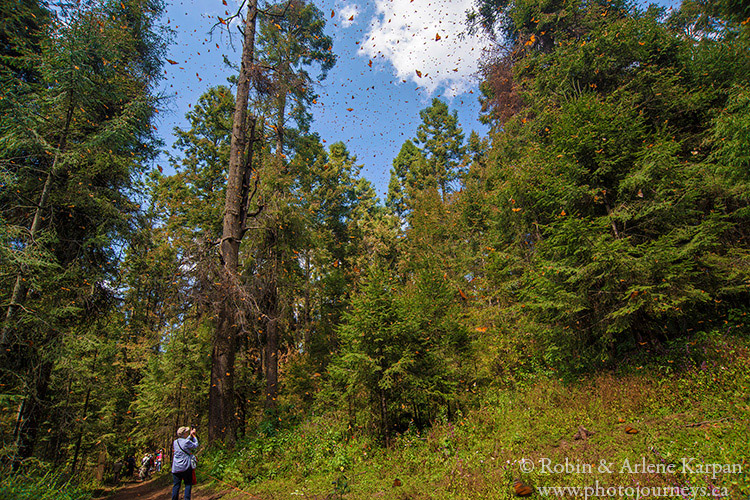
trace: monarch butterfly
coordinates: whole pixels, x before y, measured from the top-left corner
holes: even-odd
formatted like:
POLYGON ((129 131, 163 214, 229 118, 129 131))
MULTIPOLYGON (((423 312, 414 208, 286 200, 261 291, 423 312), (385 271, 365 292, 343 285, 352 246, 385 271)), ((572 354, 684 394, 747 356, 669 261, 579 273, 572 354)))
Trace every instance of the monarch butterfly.
POLYGON ((640 431, 629 426, 625 426, 624 431, 629 434, 636 434, 640 431))
POLYGON ((513 485, 514 487, 514 491, 516 496, 524 497, 529 496, 533 493, 533 489, 529 485, 525 484, 519 480, 516 480, 513 485))

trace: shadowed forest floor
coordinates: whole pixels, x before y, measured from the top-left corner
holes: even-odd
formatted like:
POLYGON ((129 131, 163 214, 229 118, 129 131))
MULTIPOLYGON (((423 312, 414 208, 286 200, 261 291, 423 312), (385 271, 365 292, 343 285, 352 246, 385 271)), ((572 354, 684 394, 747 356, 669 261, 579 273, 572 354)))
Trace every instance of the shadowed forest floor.
MULTIPOLYGON (((102 497, 108 500, 167 500, 171 498, 172 479, 170 474, 144 482, 123 483, 119 488, 109 491, 108 496, 102 497)), ((199 484, 193 487, 192 496, 192 500, 259 500, 259 497, 244 493, 240 491, 228 489, 224 490, 219 490, 212 486, 210 487, 199 483, 199 484)), ((184 498, 184 488, 180 489, 180 499, 184 498)))

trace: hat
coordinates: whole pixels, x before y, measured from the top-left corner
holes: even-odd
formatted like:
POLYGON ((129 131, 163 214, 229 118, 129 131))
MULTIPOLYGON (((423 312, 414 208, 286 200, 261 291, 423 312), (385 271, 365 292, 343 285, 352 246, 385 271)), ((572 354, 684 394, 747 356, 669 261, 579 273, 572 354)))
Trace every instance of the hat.
POLYGON ((184 427, 180 427, 177 431, 177 436, 180 437, 184 437, 188 435, 190 431, 190 427, 182 426, 184 427))

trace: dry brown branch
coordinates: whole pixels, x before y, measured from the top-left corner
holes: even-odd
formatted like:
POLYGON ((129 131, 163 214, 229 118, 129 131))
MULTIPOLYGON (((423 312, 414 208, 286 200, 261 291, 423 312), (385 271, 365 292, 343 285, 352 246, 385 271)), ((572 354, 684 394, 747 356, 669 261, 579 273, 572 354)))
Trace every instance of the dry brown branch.
POLYGON ((707 420, 699 422, 688 424, 686 424, 686 427, 699 427, 703 425, 722 422, 725 421, 732 420, 736 419, 733 417, 726 417, 722 418, 713 420, 707 420))

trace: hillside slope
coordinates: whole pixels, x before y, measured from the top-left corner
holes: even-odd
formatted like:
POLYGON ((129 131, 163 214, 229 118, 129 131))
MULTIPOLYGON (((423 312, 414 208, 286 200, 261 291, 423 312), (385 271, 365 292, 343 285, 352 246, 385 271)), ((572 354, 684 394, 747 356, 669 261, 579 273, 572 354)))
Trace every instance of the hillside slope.
POLYGON ((415 429, 400 435, 390 450, 379 447, 363 433, 350 431, 347 415, 327 413, 287 429, 245 441, 232 452, 214 452, 203 459, 209 473, 264 498, 439 499, 513 498, 513 481, 519 479, 533 487, 539 496, 638 497, 680 496, 684 498, 747 498, 750 488, 748 455, 750 403, 750 352, 746 339, 717 335, 709 339, 686 341, 660 353, 647 353, 650 364, 629 363, 612 372, 602 372, 572 381, 539 377, 512 388, 482 388, 475 408, 436 423, 421 432, 415 429), (581 427, 593 434, 578 438, 581 427), (582 489, 555 492, 553 487, 582 489))

